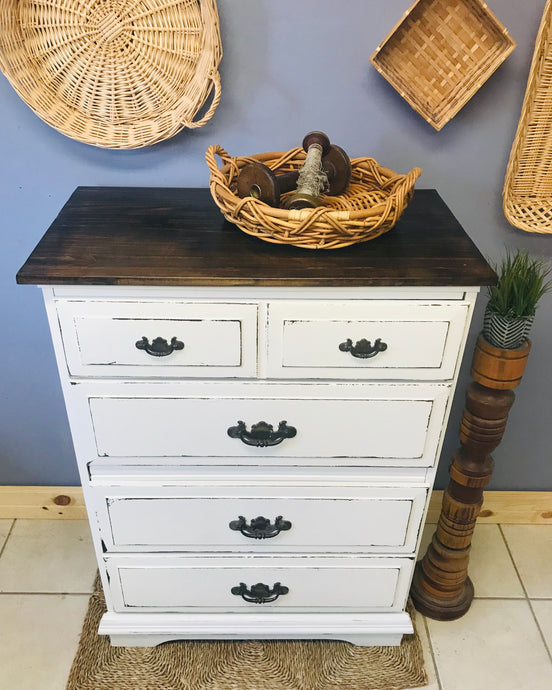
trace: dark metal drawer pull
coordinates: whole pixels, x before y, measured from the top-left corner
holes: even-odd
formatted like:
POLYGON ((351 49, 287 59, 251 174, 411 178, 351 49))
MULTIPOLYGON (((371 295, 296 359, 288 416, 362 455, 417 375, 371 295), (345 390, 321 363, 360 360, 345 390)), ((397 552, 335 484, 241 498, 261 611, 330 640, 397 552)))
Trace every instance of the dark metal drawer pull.
POLYGON ((244 600, 248 602, 260 604, 272 602, 279 598, 280 595, 288 594, 289 588, 276 582, 271 590, 269 586, 262 583, 258 583, 252 586, 249 590, 244 582, 239 585, 231 588, 231 593, 234 595, 241 596, 244 600))
POLYGON ((277 536, 282 531, 289 530, 292 526, 291 521, 283 520, 282 516, 275 517, 274 525, 271 524, 270 520, 262 516, 252 519, 250 525, 247 525, 245 517, 239 516, 238 520, 234 520, 229 523, 230 529, 241 532, 245 536, 250 538, 259 539, 271 538, 277 536))
POLYGON ((253 425, 248 432, 244 421, 238 421, 237 426, 230 427, 227 431, 228 435, 232 438, 239 438, 245 445, 260 447, 264 447, 277 445, 287 438, 292 438, 296 435, 297 431, 294 427, 288 426, 286 421, 280 421, 277 431, 274 431, 273 426, 263 421, 253 425))
POLYGON ((339 349, 344 352, 350 352, 355 357, 364 359, 373 357, 387 349, 387 344, 378 338, 372 347, 371 342, 365 339, 361 339, 353 346, 351 339, 348 339, 339 345, 339 349))
POLYGON ((142 339, 136 342, 136 348, 140 350, 145 350, 150 356, 161 357, 169 355, 174 351, 184 349, 184 343, 180 341, 174 336, 171 340, 169 344, 166 339, 159 337, 155 338, 150 345, 148 338, 144 336, 142 339))

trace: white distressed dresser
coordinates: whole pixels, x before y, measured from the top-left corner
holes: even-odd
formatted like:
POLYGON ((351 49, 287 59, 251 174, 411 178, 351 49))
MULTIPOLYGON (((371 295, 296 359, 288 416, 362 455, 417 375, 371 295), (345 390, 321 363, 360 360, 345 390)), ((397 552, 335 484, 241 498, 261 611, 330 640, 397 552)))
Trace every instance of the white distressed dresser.
POLYGON ((412 628, 406 605, 416 555, 477 290, 495 279, 492 271, 434 190, 419 190, 396 228, 377 240, 336 251, 311 251, 265 243, 242 233, 224 220, 205 189, 77 188, 19 273, 17 282, 39 284, 43 289, 107 606, 99 629, 116 645, 151 645, 174 639, 318 638, 347 640, 362 645, 394 645, 412 628))

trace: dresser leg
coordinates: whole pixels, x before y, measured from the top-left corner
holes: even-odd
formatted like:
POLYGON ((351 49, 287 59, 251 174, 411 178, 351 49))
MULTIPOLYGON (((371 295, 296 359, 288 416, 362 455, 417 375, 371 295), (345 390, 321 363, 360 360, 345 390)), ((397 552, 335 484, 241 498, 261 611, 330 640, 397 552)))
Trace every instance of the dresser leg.
POLYGON ((416 609, 426 616, 438 620, 453 620, 465 614, 470 607, 474 594, 473 584, 468 576, 468 567, 473 531, 483 503, 483 491, 492 478, 493 464, 491 453, 501 442, 506 426, 508 415, 515 398, 512 388, 519 384, 530 348, 529 340, 518 350, 509 351, 491 347, 480 335, 476 348, 472 368, 473 382, 469 384, 460 429, 461 446, 453 456, 450 468, 450 482, 443 496, 441 512, 436 531, 424 557, 416 567, 411 589, 411 596, 416 609))

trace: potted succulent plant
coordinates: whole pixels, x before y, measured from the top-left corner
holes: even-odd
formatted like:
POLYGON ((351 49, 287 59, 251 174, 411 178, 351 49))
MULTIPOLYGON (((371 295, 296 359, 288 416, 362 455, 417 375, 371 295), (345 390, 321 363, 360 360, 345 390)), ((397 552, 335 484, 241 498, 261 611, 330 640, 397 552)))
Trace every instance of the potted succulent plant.
POLYGON ((511 350, 521 347, 527 338, 532 325, 539 300, 552 286, 552 281, 545 282, 551 268, 544 260, 532 258, 526 250, 518 250, 514 253, 507 252, 500 265, 494 267, 499 277, 497 284, 489 288, 489 299, 484 316, 483 337, 496 348, 511 350))

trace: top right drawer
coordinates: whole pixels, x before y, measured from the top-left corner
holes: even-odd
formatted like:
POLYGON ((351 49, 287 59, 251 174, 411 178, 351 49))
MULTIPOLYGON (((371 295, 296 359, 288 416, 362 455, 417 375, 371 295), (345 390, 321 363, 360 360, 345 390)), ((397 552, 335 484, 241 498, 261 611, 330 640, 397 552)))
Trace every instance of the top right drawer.
POLYGON ((443 302, 410 300, 283 301, 268 304, 267 376, 277 378, 304 378, 445 380, 454 378, 459 358, 463 350, 471 303, 466 301, 443 302))

